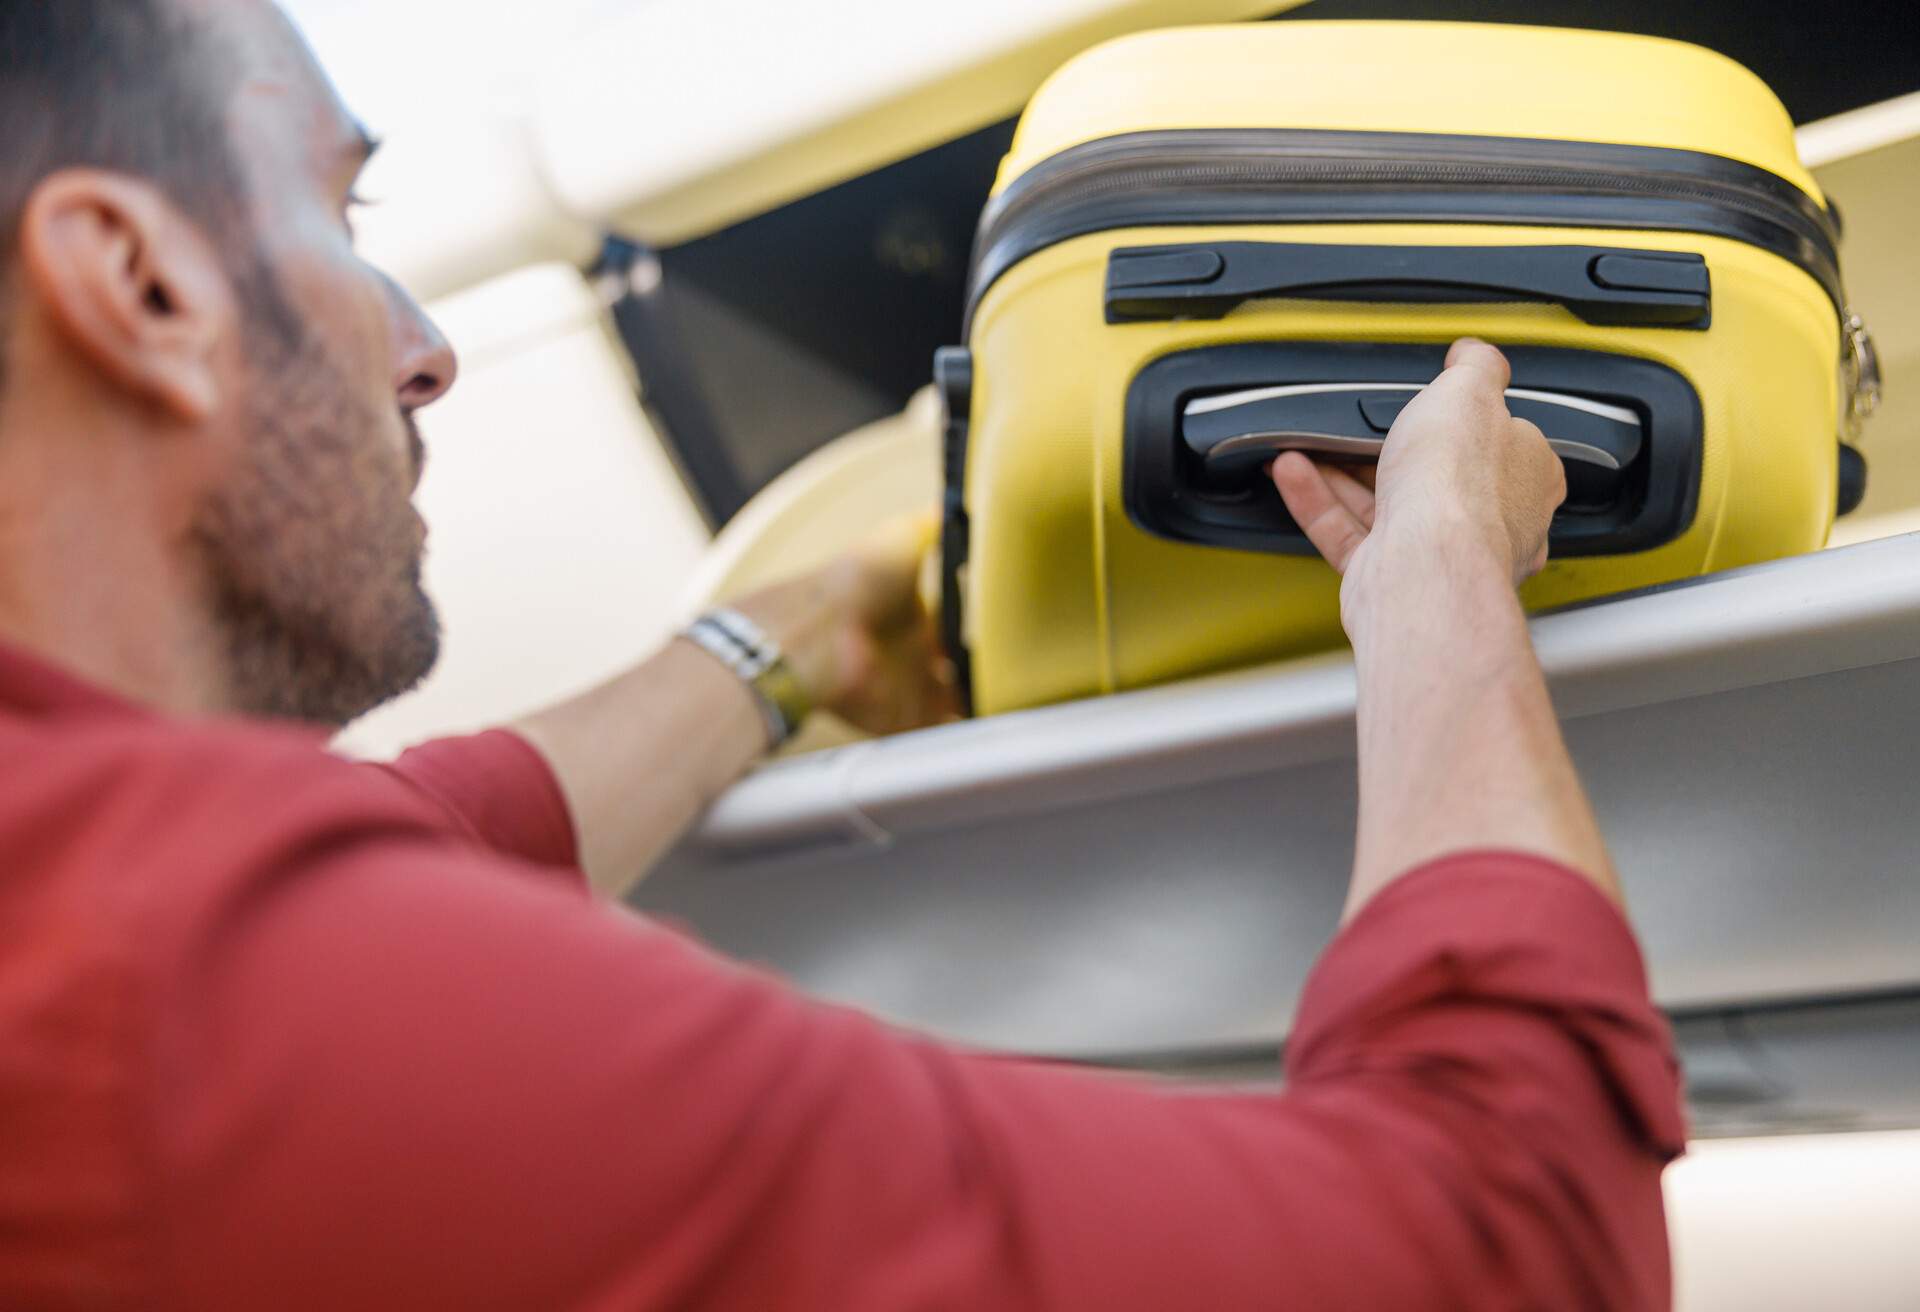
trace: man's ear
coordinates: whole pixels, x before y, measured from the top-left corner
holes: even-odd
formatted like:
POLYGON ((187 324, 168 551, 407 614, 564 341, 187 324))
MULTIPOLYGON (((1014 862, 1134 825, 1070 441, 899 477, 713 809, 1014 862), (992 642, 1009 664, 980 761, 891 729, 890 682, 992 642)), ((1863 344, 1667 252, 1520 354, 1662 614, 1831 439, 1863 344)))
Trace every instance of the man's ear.
POLYGON ((156 186, 130 176, 90 169, 68 169, 47 177, 32 193, 22 215, 19 244, 23 278, 57 332, 111 382, 184 423, 200 423, 219 409, 222 400, 217 351, 234 313, 232 288, 216 251, 197 226, 185 218, 156 186))

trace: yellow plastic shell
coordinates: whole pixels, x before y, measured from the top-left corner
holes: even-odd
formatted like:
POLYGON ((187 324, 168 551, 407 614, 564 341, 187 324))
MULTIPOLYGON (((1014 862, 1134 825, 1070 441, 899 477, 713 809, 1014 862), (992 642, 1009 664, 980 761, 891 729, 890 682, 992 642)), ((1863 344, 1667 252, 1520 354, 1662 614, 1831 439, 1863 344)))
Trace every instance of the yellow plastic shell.
MULTIPOLYGON (((1502 344, 1587 348, 1656 360, 1685 376, 1702 399, 1704 456, 1697 514, 1681 538, 1650 552, 1555 561, 1522 591, 1529 607, 1546 607, 1819 548, 1831 529, 1836 481, 1836 309, 1815 279, 1790 261, 1739 241, 1676 232, 1449 224, 1352 224, 1134 228, 1069 239, 1018 262, 982 298, 971 323, 974 386, 965 491, 973 533, 963 583, 976 712, 988 714, 1323 649, 1341 642, 1335 574, 1319 560, 1182 544, 1151 536, 1129 521, 1121 496, 1123 404, 1139 370, 1171 352, 1250 340, 1445 343, 1468 333, 1502 344), (1345 244, 1596 245, 1699 252, 1708 261, 1714 294, 1711 330, 1595 327, 1557 306, 1252 302, 1218 320, 1107 325, 1101 311, 1107 254, 1117 246, 1220 240, 1345 244)), ((1043 85, 1021 125, 1001 183, 1074 144, 1134 131, 1203 127, 1272 127, 1464 133, 1605 141, 1704 151, 1753 163, 1820 195, 1795 155, 1790 121, 1771 93, 1748 71, 1706 50, 1654 38, 1468 24, 1291 23, 1186 29, 1124 37, 1080 56, 1043 85)))

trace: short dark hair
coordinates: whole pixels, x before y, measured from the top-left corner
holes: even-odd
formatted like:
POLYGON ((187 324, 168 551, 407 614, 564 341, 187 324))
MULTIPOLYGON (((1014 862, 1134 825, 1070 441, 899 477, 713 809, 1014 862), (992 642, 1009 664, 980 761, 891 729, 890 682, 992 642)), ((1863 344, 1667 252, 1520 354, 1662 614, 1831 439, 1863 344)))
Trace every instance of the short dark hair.
POLYGON ((161 188, 175 204, 217 238, 226 236, 241 203, 243 179, 228 140, 227 109, 238 71, 224 44, 175 0, 0 0, 0 170, 0 307, 4 307, 5 279, 17 251, 21 216, 39 182, 62 168, 88 166, 142 176, 161 188))

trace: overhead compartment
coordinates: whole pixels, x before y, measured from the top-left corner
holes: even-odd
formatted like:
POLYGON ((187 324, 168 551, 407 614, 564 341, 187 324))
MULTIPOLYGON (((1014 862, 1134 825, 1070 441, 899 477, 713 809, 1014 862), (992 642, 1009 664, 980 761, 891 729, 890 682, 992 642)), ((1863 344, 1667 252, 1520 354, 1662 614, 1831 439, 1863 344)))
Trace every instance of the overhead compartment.
MULTIPOLYGON (((1056 1056, 1154 1061, 1280 1041, 1308 966, 1335 927, 1352 851, 1354 678, 1350 657, 1329 656, 1261 671, 1010 715, 841 748, 769 766, 724 796, 697 833, 636 894, 635 905, 687 922, 727 951, 772 965, 811 989, 965 1041, 1056 1056)), ((1662 1005, 1684 1012, 1721 1011, 1760 1003, 1919 987, 1920 880, 1910 879, 1920 826, 1910 795, 1920 750, 1920 536, 1906 536, 1726 574, 1546 616, 1533 628, 1575 756, 1613 843, 1662 1005)))

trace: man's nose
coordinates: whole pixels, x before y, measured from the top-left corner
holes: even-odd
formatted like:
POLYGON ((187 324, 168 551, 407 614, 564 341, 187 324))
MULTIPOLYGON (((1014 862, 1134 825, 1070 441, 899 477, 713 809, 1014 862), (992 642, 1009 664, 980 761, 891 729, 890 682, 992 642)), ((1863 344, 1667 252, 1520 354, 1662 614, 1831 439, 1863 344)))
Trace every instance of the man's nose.
POLYGON ((388 282, 395 313, 396 374, 395 383, 401 409, 410 412, 431 404, 447 392, 453 384, 459 368, 455 352, 435 323, 404 289, 388 282))

